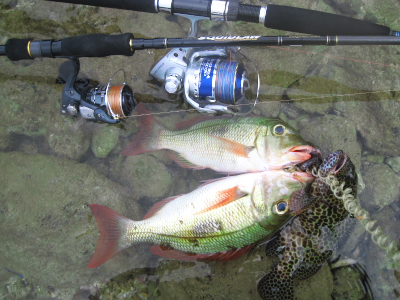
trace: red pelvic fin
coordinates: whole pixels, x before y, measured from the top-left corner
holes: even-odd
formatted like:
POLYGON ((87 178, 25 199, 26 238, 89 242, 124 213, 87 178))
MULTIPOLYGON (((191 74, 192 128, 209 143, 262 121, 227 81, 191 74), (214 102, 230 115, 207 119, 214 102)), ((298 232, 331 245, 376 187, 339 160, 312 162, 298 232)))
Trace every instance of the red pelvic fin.
POLYGON ((213 210, 228 204, 243 196, 248 194, 240 190, 238 186, 234 186, 234 187, 224 190, 220 191, 216 193, 216 198, 218 202, 212 206, 209 207, 198 213, 202 213, 213 210))
POLYGON ((137 104, 137 109, 139 116, 139 122, 140 131, 132 142, 122 153, 123 155, 128 156, 132 156, 160 149, 157 145, 158 138, 161 132, 164 129, 141 103, 137 104))
POLYGON ((203 167, 196 165, 192 163, 186 159, 180 154, 177 152, 171 150, 169 153, 170 158, 174 160, 178 165, 184 168, 199 169, 205 169, 205 167, 203 167))
POLYGON ((112 210, 108 208, 101 205, 95 204, 91 204, 90 206, 95 217, 100 231, 100 237, 97 244, 95 252, 93 256, 88 265, 88 268, 93 268, 99 266, 126 247, 120 245, 121 226, 120 222, 124 220, 131 221, 125 217, 118 214, 112 210))
POLYGON ((248 154, 255 148, 247 146, 246 146, 240 143, 221 137, 216 136, 212 136, 221 142, 220 143, 220 144, 223 149, 236 155, 243 157, 248 157, 248 154))
POLYGON ((167 247, 159 245, 152 245, 149 250, 154 254, 162 257, 174 259, 178 260, 193 261, 209 260, 210 261, 225 261, 232 260, 248 252, 253 248, 255 244, 253 244, 237 249, 214 253, 199 254, 187 253, 167 247))
POLYGON ((143 219, 147 219, 153 216, 159 212, 166 204, 175 199, 183 195, 176 195, 178 196, 173 196, 162 200, 162 201, 155 203, 146 214, 143 219))

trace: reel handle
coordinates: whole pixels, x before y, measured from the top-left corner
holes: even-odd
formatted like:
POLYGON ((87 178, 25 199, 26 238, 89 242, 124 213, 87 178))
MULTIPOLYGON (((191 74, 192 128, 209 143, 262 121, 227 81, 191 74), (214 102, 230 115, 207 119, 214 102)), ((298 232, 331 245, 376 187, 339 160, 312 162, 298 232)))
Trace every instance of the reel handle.
POLYGON ((70 37, 58 41, 54 40, 43 40, 21 39, 9 39, 5 46, 0 47, 0 55, 6 55, 10 60, 15 61, 27 59, 33 59, 39 57, 49 57, 53 58, 58 57, 71 57, 75 58, 84 57, 103 57, 113 55, 119 55, 132 56, 134 53, 130 46, 130 42, 134 37, 132 33, 124 33, 126 34, 116 35, 93 34, 70 37))

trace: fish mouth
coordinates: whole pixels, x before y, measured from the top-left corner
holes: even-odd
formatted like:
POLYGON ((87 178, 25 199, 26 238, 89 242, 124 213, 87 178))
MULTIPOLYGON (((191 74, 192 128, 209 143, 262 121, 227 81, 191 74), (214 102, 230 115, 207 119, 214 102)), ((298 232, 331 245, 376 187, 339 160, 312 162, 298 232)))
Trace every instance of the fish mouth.
POLYGON ((285 152, 284 157, 284 158, 288 160, 292 163, 297 164, 304 162, 308 160, 314 156, 317 157, 322 157, 320 150, 308 145, 299 145, 291 148, 285 152))
POLYGON ((348 155, 346 153, 342 152, 340 154, 339 152, 339 157, 337 163, 333 166, 332 171, 335 175, 336 174, 346 165, 348 159, 348 155))
POLYGON ((313 175, 306 172, 302 172, 298 171, 291 174, 292 178, 293 178, 304 184, 309 184, 313 182, 315 178, 313 175))

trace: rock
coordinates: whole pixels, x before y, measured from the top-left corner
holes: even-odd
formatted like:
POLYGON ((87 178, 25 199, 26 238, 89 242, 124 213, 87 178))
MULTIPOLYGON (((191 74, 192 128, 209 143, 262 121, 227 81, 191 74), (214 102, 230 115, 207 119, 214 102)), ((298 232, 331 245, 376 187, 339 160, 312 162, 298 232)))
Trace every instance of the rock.
POLYGON ((96 128, 92 136, 91 148, 96 157, 100 158, 104 158, 108 156, 108 155, 114 148, 118 144, 119 136, 119 130, 116 126, 112 126, 104 124, 97 124, 96 128))
POLYGON ((303 280, 295 281, 299 284, 295 286, 295 299, 303 300, 316 299, 330 299, 333 289, 334 282, 332 273, 330 268, 328 264, 325 264, 318 272, 309 278, 303 280))
POLYGON ((340 116, 328 114, 323 116, 314 116, 306 118, 302 118, 298 123, 298 130, 301 136, 307 141, 311 142, 318 147, 320 147, 324 157, 330 153, 337 150, 342 150, 349 155, 357 170, 359 170, 361 165, 361 147, 357 140, 357 133, 355 129, 355 126, 351 119, 346 119, 340 116))
POLYGON ((377 207, 381 208, 390 204, 395 201, 397 201, 400 194, 400 188, 398 184, 400 180, 400 176, 395 173, 388 165, 384 164, 365 164, 362 170, 364 174, 365 189, 360 196, 362 206, 368 210, 373 209, 373 204, 377 207))
POLYGON ((49 144, 54 153, 60 156, 64 156, 75 160, 79 160, 85 152, 89 149, 91 142, 91 132, 85 128, 85 124, 86 120, 80 119, 80 121, 69 117, 60 116, 61 119, 53 125, 53 127, 49 128, 46 134, 49 144))
POLYGON ((386 162, 396 173, 400 173, 400 156, 396 156, 398 157, 392 157, 387 159, 386 162))
MULTIPOLYGON (((27 155, 15 152, 0 153, 0 182, 0 239, 1 265, 23 275, 24 279, 33 285, 31 291, 43 296, 51 294, 60 299, 71 299, 78 286, 109 278, 130 267, 143 264, 148 256, 148 249, 144 253, 139 247, 134 250, 128 250, 112 259, 112 263, 107 263, 96 269, 87 269, 86 266, 94 252, 98 237, 98 229, 89 207, 90 202, 107 206, 132 219, 140 218, 137 202, 132 202, 122 186, 106 178, 87 165, 77 163, 71 159, 41 155, 27 155), (128 255, 134 259, 127 265, 128 255), (126 210, 125 203, 129 203, 129 211, 126 210), (134 262, 138 254, 141 258, 134 262)), ((23 284, 17 284, 16 287, 24 288, 23 284)))
POLYGON ((124 184, 131 187, 135 196, 138 197, 145 195, 148 197, 162 197, 168 191, 173 179, 165 166, 154 157, 147 154, 127 157, 124 161, 120 179, 124 184))
POLYGON ((368 155, 365 157, 366 161, 373 163, 383 163, 384 159, 384 157, 379 155, 368 155))
POLYGON ((334 288, 332 295, 332 299, 337 300, 346 300, 348 299, 361 300, 365 299, 366 294, 364 288, 362 284, 362 280, 366 280, 364 277, 363 279, 361 274, 355 269, 350 266, 345 266, 333 270, 335 283, 334 288))
POLYGON ((392 100, 388 94, 381 95, 381 100, 378 96, 379 94, 369 95, 370 101, 364 102, 362 106, 355 102, 351 105, 344 102, 335 103, 335 108, 339 110, 341 114, 344 118, 352 121, 356 129, 360 133, 368 148, 382 155, 396 156, 400 154, 400 129, 398 120, 400 119, 400 105, 398 101, 394 99, 392 100), (385 120, 383 124, 382 120, 385 120))

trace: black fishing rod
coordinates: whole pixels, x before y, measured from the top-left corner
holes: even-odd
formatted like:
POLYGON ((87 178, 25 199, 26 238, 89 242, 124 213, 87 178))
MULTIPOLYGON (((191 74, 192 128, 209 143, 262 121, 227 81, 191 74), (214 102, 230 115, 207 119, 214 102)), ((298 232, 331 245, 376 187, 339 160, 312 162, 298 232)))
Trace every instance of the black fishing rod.
POLYGON ((258 6, 240 3, 236 1, 214 0, 45 0, 51 1, 121 9, 134 11, 151 13, 166 12, 173 14, 183 14, 207 17, 212 20, 243 21, 262 24, 266 27, 281 30, 317 35, 389 35, 400 36, 400 32, 396 31, 392 31, 389 27, 370 22, 328 13, 306 9, 272 4, 264 6, 258 6))
POLYGON ((213 47, 217 46, 221 47, 234 46, 292 46, 315 45, 335 46, 338 45, 400 45, 400 36, 215 36, 192 38, 171 38, 137 39, 131 33, 116 35, 92 34, 65 38, 61 40, 44 40, 22 39, 9 39, 6 44, 0 46, 0 56, 5 56, 14 61, 44 57, 56 58, 57 57, 103 57, 113 55, 133 56, 135 50, 152 49, 178 48, 185 47, 213 47))

